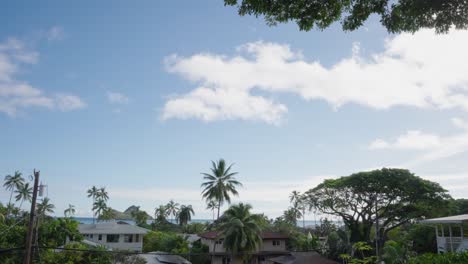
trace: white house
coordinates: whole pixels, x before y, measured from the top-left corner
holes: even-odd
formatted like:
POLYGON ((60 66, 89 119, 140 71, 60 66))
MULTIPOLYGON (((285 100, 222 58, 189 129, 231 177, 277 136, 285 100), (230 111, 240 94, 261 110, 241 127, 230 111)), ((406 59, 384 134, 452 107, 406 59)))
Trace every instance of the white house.
POLYGON ((137 226, 124 223, 110 222, 100 222, 102 223, 90 224, 81 224, 78 226, 79 232, 83 235, 85 240, 104 246, 110 249, 127 250, 136 251, 141 252, 143 247, 143 236, 150 231, 148 230, 137 226))
POLYGON ((436 232, 437 245, 439 253, 450 252, 460 252, 468 250, 468 213, 463 215, 459 215, 446 217, 422 220, 421 223, 429 224, 434 225, 436 232))

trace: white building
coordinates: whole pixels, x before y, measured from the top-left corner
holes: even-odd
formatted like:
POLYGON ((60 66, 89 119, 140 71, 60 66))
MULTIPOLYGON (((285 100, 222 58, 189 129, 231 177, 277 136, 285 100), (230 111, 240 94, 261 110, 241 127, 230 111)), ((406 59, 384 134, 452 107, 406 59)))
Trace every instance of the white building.
POLYGON ((434 225, 436 232, 437 245, 439 253, 450 252, 460 252, 468 250, 468 214, 463 215, 444 217, 424 220, 420 222, 422 223, 434 225))
POLYGON ((143 236, 150 231, 148 230, 134 225, 112 222, 101 222, 103 223, 89 224, 81 224, 78 226, 79 232, 83 235, 85 240, 104 246, 110 249, 127 250, 136 251, 141 252, 143 247, 143 236))

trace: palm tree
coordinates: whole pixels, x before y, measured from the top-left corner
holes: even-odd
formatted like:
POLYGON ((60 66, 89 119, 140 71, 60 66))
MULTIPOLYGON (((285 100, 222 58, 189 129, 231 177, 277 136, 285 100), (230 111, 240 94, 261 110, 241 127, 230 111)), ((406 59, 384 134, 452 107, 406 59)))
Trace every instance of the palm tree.
POLYGON ((106 192, 105 187, 100 187, 102 188, 98 189, 96 196, 97 199, 101 199, 108 202, 109 198, 107 191, 106 192))
POLYGON ((22 185, 14 192, 18 194, 15 197, 16 201, 21 201, 20 204, 19 208, 21 209, 22 205, 22 203, 26 200, 30 202, 31 202, 32 196, 33 188, 29 186, 29 183, 27 183, 22 185))
POLYGON ((234 176, 238 172, 230 172, 231 168, 233 164, 226 168, 226 163, 224 159, 220 159, 216 164, 213 160, 212 163, 211 174, 207 173, 202 173, 203 177, 206 181, 200 185, 203 189, 202 193, 203 197, 208 201, 214 200, 217 202, 217 206, 218 212, 217 217, 219 220, 220 208, 224 202, 231 203, 230 194, 238 195, 236 188, 238 186, 242 186, 242 184, 236 180, 234 176))
POLYGON ((191 222, 191 216, 195 214, 193 209, 191 205, 185 206, 186 205, 181 205, 180 209, 177 215, 177 219, 178 219, 180 225, 186 225, 190 220, 191 222))
POLYGON ((217 203, 215 201, 211 200, 207 202, 207 205, 206 209, 208 209, 212 211, 213 219, 214 222, 215 214, 214 216, 214 211, 217 207, 217 203))
POLYGON ((64 210, 64 215, 65 217, 69 217, 74 215, 76 211, 75 208, 75 206, 71 204, 70 203, 68 208, 64 210))
POLYGON ((98 220, 111 220, 116 218, 116 214, 114 210, 110 207, 106 207, 108 208, 105 208, 100 216, 100 219, 98 220))
POLYGON ((37 204, 37 211, 38 215, 42 217, 46 215, 48 213, 53 213, 54 211, 55 206, 54 205, 50 203, 50 199, 46 197, 46 198, 43 199, 41 203, 37 204))
POLYGON ((167 215, 169 216, 173 215, 175 219, 179 209, 179 204, 175 202, 172 200, 170 200, 168 204, 165 206, 167 215))
MULTIPOLYGON (((11 191, 10 195, 9 204, 11 204, 11 202, 14 191, 19 189, 24 183, 24 179, 19 171, 15 171, 14 176, 10 175, 5 176, 3 186, 9 191, 11 191)), ((8 216, 9 212, 9 210, 7 213, 8 216)))
POLYGON ((160 205, 160 206, 155 208, 155 221, 157 220, 161 222, 165 222, 167 215, 168 217, 166 207, 164 205, 160 205))
POLYGON ((96 211, 96 215, 98 216, 98 220, 101 217, 102 213, 106 210, 107 206, 104 200, 102 199, 97 199, 93 205, 93 212, 96 211))
POLYGON ((251 213, 252 206, 248 204, 239 203, 241 204, 231 206, 224 214, 224 219, 220 226, 221 236, 224 237, 223 247, 234 255, 239 252, 251 253, 256 251, 262 242, 261 231, 259 224, 261 216, 251 213))
MULTIPOLYGON (((90 198, 90 197, 92 198, 92 202, 93 208, 96 201, 97 196, 99 192, 99 190, 96 186, 92 186, 91 188, 87 190, 87 197, 90 198)), ((93 224, 95 221, 95 216, 94 209, 92 209, 93 215, 93 224)))
POLYGON ((303 228, 305 228, 305 211, 306 207, 305 203, 306 199, 305 193, 303 196, 300 192, 296 191, 293 191, 290 196, 290 201, 294 210, 299 210, 301 211, 300 215, 302 216, 303 224, 303 228))

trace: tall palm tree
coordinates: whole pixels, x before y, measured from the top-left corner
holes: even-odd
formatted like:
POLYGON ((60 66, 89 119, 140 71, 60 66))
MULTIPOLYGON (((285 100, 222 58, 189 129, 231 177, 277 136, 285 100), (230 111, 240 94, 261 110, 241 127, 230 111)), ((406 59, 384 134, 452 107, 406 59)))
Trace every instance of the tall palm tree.
POLYGON ((102 199, 97 199, 93 205, 93 213, 94 211, 97 213, 94 213, 98 216, 98 220, 101 217, 102 213, 106 210, 107 206, 104 200, 102 199))
MULTIPOLYGON (((97 196, 99 192, 99 190, 96 186, 92 186, 91 188, 87 190, 87 196, 88 198, 92 198, 92 208, 94 208, 94 204, 96 201, 97 196)), ((93 224, 95 221, 95 216, 94 209, 92 209, 93 215, 93 224)))
POLYGON ((262 243, 261 232, 262 231, 259 225, 262 216, 250 213, 252 206, 248 204, 239 203, 241 204, 231 206, 224 214, 224 219, 220 226, 221 236, 224 238, 223 247, 233 255, 239 252, 243 252, 247 253, 255 252, 262 243))
POLYGON ((214 211, 217 207, 217 203, 215 201, 211 200, 207 202, 207 206, 206 209, 208 209, 212 211, 213 222, 215 220, 214 217, 215 219, 214 211))
POLYGON ((102 187, 98 189, 96 196, 97 199, 101 199, 105 201, 108 201, 109 199, 108 193, 105 189, 105 187, 102 187))
POLYGON ((302 216, 303 228, 305 228, 305 211, 306 207, 305 202, 306 202, 306 198, 305 194, 303 195, 299 192, 294 190, 291 194, 289 198, 290 198, 290 202, 292 203, 292 207, 293 207, 295 211, 300 210, 301 213, 299 214, 302 216))
POLYGON ((188 206, 182 205, 181 204, 180 209, 177 215, 177 218, 180 225, 186 225, 190 220, 191 222, 191 216, 195 214, 193 209, 191 205, 186 205, 188 206))
POLYGON ((224 202, 230 203, 231 199, 230 194, 239 195, 235 187, 242 186, 242 184, 236 180, 234 176, 238 173, 230 171, 233 164, 227 167, 224 159, 220 159, 216 164, 213 160, 212 163, 211 174, 207 173, 202 173, 205 182, 201 184, 201 187, 204 188, 202 192, 203 197, 208 201, 213 200, 217 201, 217 206, 218 212, 217 217, 219 220, 220 208, 224 202))
POLYGON ((43 199, 41 203, 37 204, 37 212, 39 216, 43 217, 47 215, 47 213, 53 213, 54 211, 55 206, 54 205, 50 203, 50 199, 46 197, 46 198, 43 199))
POLYGON ((33 188, 29 186, 29 183, 27 183, 22 185, 14 192, 18 194, 15 197, 16 201, 21 201, 20 204, 19 208, 21 209, 23 202, 26 200, 30 202, 31 202, 32 196, 33 188))
MULTIPOLYGON (((14 191, 19 189, 24 183, 24 179, 19 171, 15 171, 14 175, 9 175, 5 176, 3 185, 7 190, 11 192, 10 195, 9 204, 11 204, 11 202, 14 191)), ((9 212, 8 210, 7 215, 9 212)))
POLYGON ((75 208, 75 206, 71 204, 69 204, 68 208, 64 210, 64 215, 65 217, 69 217, 74 215, 76 211, 75 208))
POLYGON ((170 200, 168 204, 167 203, 165 207, 166 209, 167 215, 169 216, 173 215, 175 220, 177 214, 179 211, 179 204, 175 202, 172 200, 170 200))

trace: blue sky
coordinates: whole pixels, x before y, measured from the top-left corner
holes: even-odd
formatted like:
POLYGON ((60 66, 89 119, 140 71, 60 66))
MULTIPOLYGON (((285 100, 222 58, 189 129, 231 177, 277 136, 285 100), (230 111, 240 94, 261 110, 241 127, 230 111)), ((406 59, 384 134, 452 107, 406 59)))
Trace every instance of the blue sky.
MULTIPOLYGON (((346 175, 357 171, 383 167, 406 167, 421 176, 441 183, 455 197, 467 197, 466 163, 468 144, 468 101, 465 97, 468 79, 463 71, 468 65, 468 53, 463 46, 468 37, 467 31, 454 31, 438 37, 428 29, 413 34, 389 35, 374 18, 356 32, 342 32, 339 23, 323 31, 300 32, 293 23, 269 28, 262 19, 238 16, 235 8, 224 7, 223 1, 142 1, 131 5, 125 1, 34 2, 10 1, 4 3, 0 12, 0 90, 0 175, 12 174, 17 169, 29 176, 34 168, 39 169, 52 201, 57 207, 56 214, 60 215, 69 203, 76 205, 80 216, 90 215, 91 201, 85 196, 86 189, 93 185, 106 186, 111 197, 109 205, 121 211, 134 203, 149 211, 170 199, 195 206, 197 218, 211 217, 200 197, 201 172, 209 170, 211 160, 222 158, 234 163, 239 179, 245 185, 236 201, 247 201, 273 218, 288 207, 288 193, 295 189, 303 191, 313 187, 325 178, 346 175)), ((1 188, 0 200, 5 203, 9 194, 1 188)))

